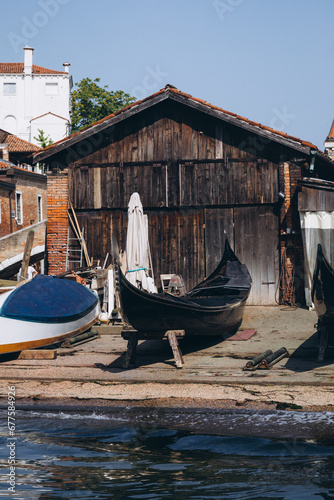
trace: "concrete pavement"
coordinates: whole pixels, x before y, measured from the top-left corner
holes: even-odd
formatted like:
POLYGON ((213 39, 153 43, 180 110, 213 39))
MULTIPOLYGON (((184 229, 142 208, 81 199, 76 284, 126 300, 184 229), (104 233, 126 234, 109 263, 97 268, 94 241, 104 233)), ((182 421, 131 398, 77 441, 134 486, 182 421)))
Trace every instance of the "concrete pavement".
POLYGON ((105 402, 148 401, 155 402, 164 401, 166 405, 189 400, 208 406, 216 406, 218 402, 229 401, 238 406, 257 403, 307 409, 334 409, 334 349, 328 348, 324 362, 318 364, 318 339, 314 325, 317 320, 316 314, 307 310, 281 307, 263 307, 247 306, 241 330, 254 329, 257 333, 247 340, 195 339, 181 339, 180 344, 185 363, 182 369, 175 368, 172 352, 167 340, 150 340, 140 341, 137 350, 136 365, 127 370, 123 369, 124 354, 128 343, 122 338, 118 327, 94 340, 74 347, 57 349, 58 357, 53 360, 0 359, 0 398, 6 399, 9 385, 15 385, 17 398, 22 400, 45 401, 60 398, 75 401, 105 402), (269 370, 242 371, 246 361, 270 348, 273 352, 285 346, 291 356, 281 360, 269 370))

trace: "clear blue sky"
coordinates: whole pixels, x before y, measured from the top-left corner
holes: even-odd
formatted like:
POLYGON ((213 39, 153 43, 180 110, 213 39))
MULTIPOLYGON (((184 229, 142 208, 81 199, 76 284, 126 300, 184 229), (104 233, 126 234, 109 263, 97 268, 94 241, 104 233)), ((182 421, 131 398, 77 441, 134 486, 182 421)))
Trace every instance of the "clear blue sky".
POLYGON ((149 95, 170 83, 185 92, 228 110, 313 143, 321 150, 334 116, 333 98, 334 0, 64 0, 0 0, 2 15, 0 42, 0 62, 23 62, 23 47, 27 44, 34 47, 34 64, 61 71, 63 62, 68 61, 74 82, 79 82, 83 77, 98 78, 112 90, 123 90, 139 98, 149 95))

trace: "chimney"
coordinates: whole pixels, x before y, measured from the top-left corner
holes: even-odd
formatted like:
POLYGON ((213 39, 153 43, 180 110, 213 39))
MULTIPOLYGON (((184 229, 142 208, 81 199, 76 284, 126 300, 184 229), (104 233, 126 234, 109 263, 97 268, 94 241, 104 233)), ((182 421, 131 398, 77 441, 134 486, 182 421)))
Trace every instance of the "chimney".
POLYGON ((0 145, 0 157, 1 159, 9 161, 9 156, 8 143, 3 143, 1 144, 0 145))
POLYGON ((32 63, 33 57, 33 53, 34 49, 31 47, 27 46, 25 47, 24 48, 24 74, 29 75, 33 74, 32 73, 32 68, 33 64, 32 63))
POLYGON ((70 63, 66 62, 64 64, 63 62, 64 69, 65 67, 64 72, 67 73, 69 72, 69 69, 70 63))

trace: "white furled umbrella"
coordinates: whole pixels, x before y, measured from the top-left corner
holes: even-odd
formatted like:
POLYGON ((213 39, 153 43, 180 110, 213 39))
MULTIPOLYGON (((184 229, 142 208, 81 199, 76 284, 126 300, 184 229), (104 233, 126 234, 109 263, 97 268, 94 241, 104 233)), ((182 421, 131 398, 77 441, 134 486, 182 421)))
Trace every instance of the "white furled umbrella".
POLYGON ((156 292, 154 284, 154 279, 150 277, 148 271, 150 267, 150 251, 148 237, 148 228, 143 211, 143 207, 138 193, 132 193, 128 207, 128 223, 126 245, 126 259, 127 265, 126 278, 135 286, 152 293, 156 292))

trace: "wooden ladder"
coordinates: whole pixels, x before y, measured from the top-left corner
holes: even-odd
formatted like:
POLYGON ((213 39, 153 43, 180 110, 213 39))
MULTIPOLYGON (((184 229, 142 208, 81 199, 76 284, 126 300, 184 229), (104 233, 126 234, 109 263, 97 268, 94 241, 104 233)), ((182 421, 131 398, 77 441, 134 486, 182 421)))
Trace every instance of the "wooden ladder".
POLYGON ((70 237, 70 228, 68 228, 67 236, 66 257, 66 261, 65 270, 68 271, 71 263, 79 264, 80 269, 83 265, 83 252, 84 232, 84 228, 82 228, 81 237, 70 237))

